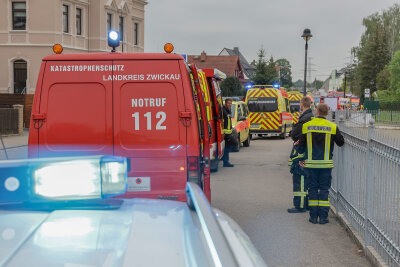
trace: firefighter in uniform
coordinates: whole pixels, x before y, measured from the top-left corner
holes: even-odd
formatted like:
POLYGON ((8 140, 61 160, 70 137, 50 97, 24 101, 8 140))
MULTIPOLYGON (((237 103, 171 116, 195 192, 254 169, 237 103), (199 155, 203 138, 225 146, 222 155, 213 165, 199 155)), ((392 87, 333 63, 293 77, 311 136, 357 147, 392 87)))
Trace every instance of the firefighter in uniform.
POLYGON ((319 224, 325 224, 329 222, 328 218, 329 208, 329 189, 331 186, 333 162, 333 156, 334 142, 339 146, 344 146, 344 139, 335 123, 328 121, 326 117, 329 111, 328 105, 324 104, 319 104, 317 108, 316 117, 302 126, 302 133, 299 144, 299 153, 305 153, 304 160, 299 164, 304 167, 305 173, 309 181, 309 187, 308 191, 309 199, 310 216, 309 221, 314 224, 318 223, 319 217, 319 224))
POLYGON ((303 124, 311 120, 314 116, 312 112, 311 105, 311 98, 306 96, 300 100, 300 108, 302 112, 297 123, 295 124, 291 133, 291 137, 294 143, 289 159, 290 172, 292 173, 293 183, 293 202, 294 208, 289 208, 287 211, 290 213, 298 213, 305 212, 307 207, 308 201, 307 193, 308 187, 308 180, 299 164, 299 160, 303 158, 304 155, 298 153, 298 142, 301 136, 302 128, 303 124))
POLYGON ((232 99, 228 97, 225 101, 225 104, 223 108, 224 131, 225 137, 225 146, 223 158, 223 166, 226 167, 234 167, 234 165, 229 162, 229 153, 231 149, 232 145, 233 147, 232 140, 234 139, 232 135, 232 130, 231 113, 232 99))

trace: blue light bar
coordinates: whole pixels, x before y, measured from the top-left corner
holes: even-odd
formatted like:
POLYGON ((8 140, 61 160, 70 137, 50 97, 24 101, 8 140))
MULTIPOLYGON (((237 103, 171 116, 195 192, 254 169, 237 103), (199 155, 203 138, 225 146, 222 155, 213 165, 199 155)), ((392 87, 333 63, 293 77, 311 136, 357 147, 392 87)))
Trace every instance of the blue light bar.
POLYGON ((50 202, 91 199, 102 199, 123 194, 127 191, 127 178, 128 164, 126 158, 111 156, 90 156, 88 157, 78 157, 48 158, 6 161, 0 161, 0 205, 5 204, 12 204, 36 202, 50 202))
POLYGON ((273 86, 274 88, 279 89, 280 88, 280 84, 278 83, 274 83, 273 86))

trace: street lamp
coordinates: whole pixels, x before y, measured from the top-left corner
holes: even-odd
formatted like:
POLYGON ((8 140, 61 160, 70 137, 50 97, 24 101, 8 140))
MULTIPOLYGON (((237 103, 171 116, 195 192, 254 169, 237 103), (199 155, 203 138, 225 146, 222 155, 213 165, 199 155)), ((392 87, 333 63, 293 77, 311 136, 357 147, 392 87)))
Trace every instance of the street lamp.
POLYGON ((308 41, 311 39, 312 35, 310 29, 306 29, 303 31, 303 35, 301 37, 306 41, 305 48, 305 61, 304 78, 304 96, 308 95, 307 94, 306 87, 307 82, 306 84, 307 65, 307 59, 308 41))

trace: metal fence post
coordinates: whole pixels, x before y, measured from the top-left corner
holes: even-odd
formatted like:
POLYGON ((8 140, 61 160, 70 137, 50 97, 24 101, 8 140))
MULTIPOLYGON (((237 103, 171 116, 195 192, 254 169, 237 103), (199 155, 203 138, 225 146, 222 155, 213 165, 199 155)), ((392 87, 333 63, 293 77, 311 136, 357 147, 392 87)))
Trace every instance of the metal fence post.
MULTIPOLYGON (((342 187, 342 178, 343 180, 345 175, 344 166, 344 155, 345 155, 343 147, 339 147, 341 148, 338 148, 339 152, 338 157, 339 155, 337 170, 337 194, 336 192, 337 205, 336 209, 338 215, 340 212, 341 189, 342 187)), ((336 114, 340 116, 335 118, 337 122, 338 120, 339 127, 343 132, 344 126, 344 118, 343 114, 336 114)))
POLYGON ((375 123, 374 119, 370 119, 369 124, 368 134, 367 167, 366 183, 365 206, 365 220, 364 239, 366 242, 366 246, 370 246, 372 242, 372 237, 369 231, 370 227, 370 223, 369 221, 371 216, 373 212, 373 201, 374 171, 373 158, 372 145, 372 141, 374 137, 375 131, 375 123))

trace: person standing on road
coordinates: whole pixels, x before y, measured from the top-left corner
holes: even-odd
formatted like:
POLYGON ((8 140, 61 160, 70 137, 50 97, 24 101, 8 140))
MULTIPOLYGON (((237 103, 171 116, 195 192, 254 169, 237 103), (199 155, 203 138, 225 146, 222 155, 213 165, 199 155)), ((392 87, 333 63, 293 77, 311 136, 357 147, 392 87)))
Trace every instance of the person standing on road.
POLYGON ((339 146, 344 146, 344 139, 336 124, 327 120, 326 117, 330 109, 327 104, 318 104, 316 113, 317 117, 304 124, 302 128, 302 133, 299 144, 299 153, 305 153, 304 160, 299 163, 304 169, 306 176, 309 180, 309 200, 310 216, 309 221, 314 224, 318 223, 319 217, 319 224, 325 224, 329 222, 328 217, 329 209, 329 189, 331 186, 333 162, 333 156, 334 142, 339 146))
POLYGON ((223 158, 223 166, 226 167, 234 167, 234 165, 229 162, 229 153, 234 144, 233 140, 234 138, 232 130, 231 113, 232 99, 228 97, 225 101, 225 104, 223 108, 224 131, 225 137, 225 148, 223 158))
POLYGON ((301 136, 302 132, 302 128, 303 124, 311 120, 314 116, 312 112, 311 105, 311 98, 306 96, 300 100, 300 108, 302 112, 297 123, 293 127, 293 129, 291 133, 291 137, 294 142, 292 150, 290 156, 289 161, 290 171, 293 176, 293 202, 294 208, 289 208, 287 211, 290 213, 298 213, 305 212, 306 210, 308 200, 307 196, 308 182, 307 178, 299 164, 299 160, 304 155, 299 155, 298 150, 298 142, 301 136))

